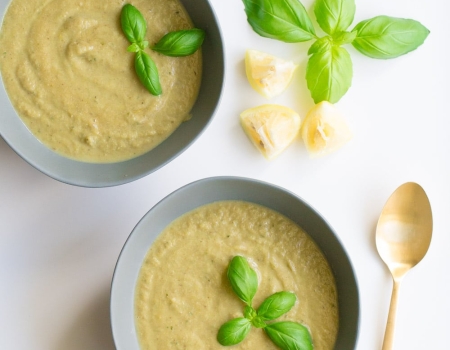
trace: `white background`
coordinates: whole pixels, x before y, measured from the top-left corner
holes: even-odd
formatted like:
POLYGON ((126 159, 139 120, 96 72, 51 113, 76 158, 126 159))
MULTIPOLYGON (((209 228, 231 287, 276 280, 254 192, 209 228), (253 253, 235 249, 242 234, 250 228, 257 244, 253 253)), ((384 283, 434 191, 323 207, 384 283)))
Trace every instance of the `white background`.
MULTIPOLYGON (((226 52, 226 79, 221 103, 213 121, 197 141, 179 157, 155 173, 132 183, 112 188, 94 189, 76 187, 57 182, 34 169, 17 155, 0 138, 0 350, 83 350, 114 349, 109 322, 109 296, 111 279, 117 257, 127 237, 142 216, 157 202, 176 189, 195 180, 216 175, 233 175, 254 178, 276 184, 296 193, 320 212, 334 228, 348 251, 359 281, 361 304, 361 320, 357 350, 380 350, 387 315, 392 284, 390 274, 376 252, 374 236, 378 216, 389 195, 403 182, 414 181, 422 185, 431 200, 434 217, 433 239, 427 257, 405 277, 401 291, 396 333, 396 349, 449 349, 450 281, 450 185, 449 88, 449 37, 448 16, 450 5, 445 0, 357 0, 356 22, 382 14, 419 20, 432 31, 425 44, 410 54, 386 61, 367 58, 347 45, 353 60, 354 74, 352 87, 337 105, 353 129, 354 139, 337 153, 321 159, 310 160, 300 139, 275 161, 267 162, 247 139, 240 126, 238 116, 243 110, 268 102, 251 89, 246 79, 243 60, 246 49, 251 48, 267 52, 300 64, 293 83, 283 95, 270 101, 294 108, 302 117, 313 105, 305 81, 306 51, 310 44, 288 44, 260 37, 247 24, 242 1, 211 0, 221 26, 226 52)), ((312 0, 304 0, 304 5, 313 17, 312 0)))

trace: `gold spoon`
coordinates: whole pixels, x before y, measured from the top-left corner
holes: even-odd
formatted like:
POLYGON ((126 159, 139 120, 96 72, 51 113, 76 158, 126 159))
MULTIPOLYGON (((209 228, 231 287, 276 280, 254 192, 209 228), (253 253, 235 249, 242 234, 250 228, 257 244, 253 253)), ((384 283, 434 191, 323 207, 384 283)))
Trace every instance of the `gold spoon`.
POLYGON ((393 288, 382 350, 389 350, 393 348, 394 331, 400 283, 407 272, 421 261, 425 255, 430 244, 432 233, 432 214, 428 197, 420 185, 409 182, 402 185, 390 196, 383 209, 377 224, 376 233, 376 244, 379 254, 390 270, 393 278, 393 288))

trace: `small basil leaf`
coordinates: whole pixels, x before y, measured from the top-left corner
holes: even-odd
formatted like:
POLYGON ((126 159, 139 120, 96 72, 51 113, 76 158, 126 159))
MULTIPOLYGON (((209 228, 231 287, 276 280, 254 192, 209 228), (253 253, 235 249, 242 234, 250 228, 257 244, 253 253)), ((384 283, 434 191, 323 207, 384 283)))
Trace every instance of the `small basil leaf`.
POLYGON ((264 328, 268 325, 264 322, 264 319, 258 316, 255 316, 251 321, 252 325, 256 328, 264 328))
POLYGON ((280 0, 276 1, 270 0, 243 0, 248 21, 255 32, 264 37, 275 39, 290 43, 307 41, 315 38, 315 30, 305 8, 299 0, 280 0))
POLYGON ((231 261, 228 268, 227 275, 233 290, 240 299, 250 306, 252 302, 253 298, 256 293, 258 286, 258 278, 256 273, 250 266, 248 262, 245 257, 239 256, 235 256, 231 261))
POLYGON ((272 320, 277 318, 288 312, 294 305, 297 299, 295 294, 291 292, 281 291, 283 292, 278 292, 266 298, 260 306, 257 311, 258 316, 265 320, 272 320))
POLYGON ((349 54, 344 48, 335 45, 331 45, 328 50, 314 54, 309 58, 306 69, 306 75, 307 85, 313 99, 316 104, 324 100, 333 103, 338 102, 351 86, 353 71, 351 58, 349 54))
POLYGON ((137 43, 132 43, 127 49, 128 52, 137 52, 141 50, 141 49, 137 43))
POLYGON ((332 40, 330 36, 325 36, 315 41, 308 51, 308 55, 319 53, 321 53, 330 49, 332 44, 332 40))
POLYGON ((143 41, 145 37, 147 28, 146 22, 144 18, 140 12, 134 6, 130 4, 126 4, 122 9, 121 14, 121 24, 122 30, 124 34, 131 43, 138 43, 143 41))
POLYGON ((332 35, 337 32, 345 31, 350 26, 353 21, 356 9, 355 0, 316 0, 314 8, 314 12, 318 23, 323 30, 328 34, 332 35))
POLYGON ((357 24, 353 30, 358 33, 352 44, 355 48, 363 54, 370 57, 380 59, 385 59, 394 58, 402 55, 414 50, 422 44, 429 34, 429 30, 420 23, 411 19, 406 19, 383 16, 378 16, 371 19, 363 21, 357 24))
POLYGON ((287 321, 279 322, 268 325, 264 328, 264 330, 274 344, 284 350, 313 350, 312 340, 307 328, 302 325, 298 323, 287 321))
POLYGON ((244 311, 244 317, 250 320, 250 321, 257 316, 257 314, 253 307, 246 305, 244 311))
POLYGON ((357 34, 358 33, 356 31, 348 32, 343 31, 345 32, 338 32, 333 35, 333 39, 335 44, 338 45, 342 45, 352 43, 355 38, 356 38, 357 34))
POLYGON ((205 37, 205 33, 202 29, 193 28, 193 29, 170 32, 162 37, 151 49, 167 56, 179 57, 191 55, 192 54, 199 49, 203 42, 205 37))
POLYGON ((240 343, 246 337, 249 332, 251 328, 251 324, 249 320, 245 318, 237 318, 227 322, 221 326, 219 330, 217 335, 217 339, 220 344, 225 346, 234 345, 240 343))
POLYGON ((155 64, 148 54, 142 51, 137 51, 135 58, 135 69, 138 76, 141 82, 146 88, 150 93, 156 96, 161 95, 162 91, 159 78, 159 74, 157 68, 155 64))

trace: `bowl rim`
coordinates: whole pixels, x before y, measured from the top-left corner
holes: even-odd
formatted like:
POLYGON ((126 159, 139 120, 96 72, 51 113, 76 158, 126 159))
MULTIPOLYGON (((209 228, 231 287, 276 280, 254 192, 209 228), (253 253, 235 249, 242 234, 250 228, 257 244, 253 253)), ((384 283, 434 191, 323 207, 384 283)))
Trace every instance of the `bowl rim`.
POLYGON ((354 268, 348 255, 338 236, 321 214, 293 192, 279 186, 266 182, 250 178, 231 176, 218 176, 200 179, 182 186, 165 197, 152 207, 139 221, 126 240, 117 259, 111 283, 110 315, 111 327, 115 345, 118 350, 124 350, 139 349, 137 337, 135 333, 134 314, 134 291, 139 271, 146 253, 153 242, 164 228, 178 217, 200 206, 217 201, 228 200, 242 200, 262 205, 279 212, 297 223, 312 237, 327 259, 335 277, 338 290, 338 302, 340 309, 343 304, 346 313, 339 312, 339 329, 335 349, 355 349, 359 335, 360 307, 358 284, 354 268), (139 231, 145 231, 147 238, 143 240, 137 236, 144 235, 139 231), (302 225, 297 221, 300 215, 304 221, 302 225), (311 221, 306 229, 304 225, 308 219, 311 221), (151 233, 146 225, 152 223, 151 233), (136 253, 136 246, 140 247, 140 252, 136 253), (343 298, 342 292, 346 293, 347 298, 343 298), (317 225, 311 232, 311 225, 317 225))
MULTIPOLYGON (((91 188, 110 187, 125 184, 142 178, 156 171, 176 158, 189 148, 206 130, 212 121, 221 103, 225 81, 225 54, 224 41, 218 18, 209 0, 180 0, 186 9, 195 25, 205 30, 207 34, 202 46, 202 51, 210 52, 209 60, 203 59, 202 81, 197 99, 190 111, 195 115, 189 122, 183 123, 165 140, 155 148, 137 157, 119 162, 101 163, 85 162, 63 156, 53 151, 36 138, 29 130, 14 109, 7 93, 0 73, 0 123, 0 136, 13 151, 29 164, 42 173, 58 181, 71 185, 91 188), (208 76, 213 71, 214 79, 208 76)), ((0 0, 0 29, 10 0, 0 0)))

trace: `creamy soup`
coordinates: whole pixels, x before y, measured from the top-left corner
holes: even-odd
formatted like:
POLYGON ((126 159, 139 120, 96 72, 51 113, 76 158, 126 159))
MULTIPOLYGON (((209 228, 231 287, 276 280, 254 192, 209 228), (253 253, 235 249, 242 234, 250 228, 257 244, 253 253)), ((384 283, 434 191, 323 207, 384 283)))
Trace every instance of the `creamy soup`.
POLYGON ((194 27, 181 2, 174 0, 12 0, 5 15, 0 36, 0 65, 3 82, 14 107, 29 129, 36 137, 51 149, 65 156, 88 162, 112 162, 133 158, 154 148, 170 135, 183 121, 187 120, 198 93, 201 76, 201 51, 187 57, 174 58, 162 55, 147 49, 157 66, 159 71, 163 94, 157 97, 150 94, 140 83, 134 69, 134 54, 126 51, 130 44, 121 31, 120 18, 121 9, 127 3, 131 3, 139 9, 146 19, 148 28, 146 38, 152 46, 167 32, 194 27))
MULTIPOLYGON (((267 296, 279 291, 293 291, 299 299, 292 310, 277 320, 288 320, 302 323, 310 329, 315 350, 333 350, 338 328, 337 292, 333 275, 325 258, 315 243, 300 227, 284 216, 267 208, 250 203, 237 201, 224 201, 206 205, 186 214, 175 221, 165 229, 151 247, 141 268, 135 296, 135 320, 138 337, 142 349, 156 350, 175 349, 226 349, 217 342, 216 337, 220 326, 230 319, 243 316, 244 305, 233 292, 226 275, 228 264, 235 255, 245 256, 255 264, 260 283, 253 304, 256 309, 267 296)), ((244 341, 232 347, 233 349, 272 350, 278 349, 261 329, 253 328, 244 341)))

